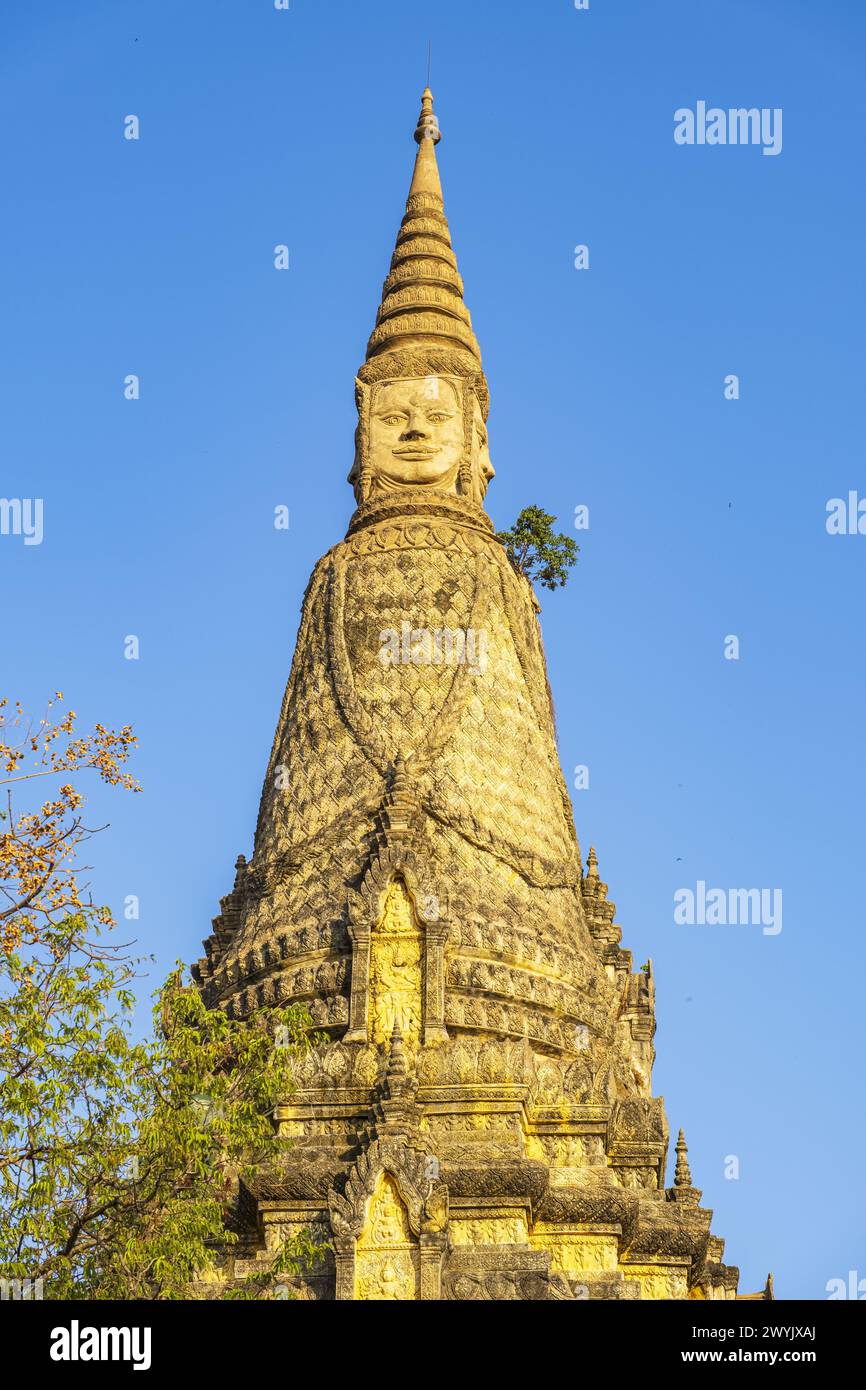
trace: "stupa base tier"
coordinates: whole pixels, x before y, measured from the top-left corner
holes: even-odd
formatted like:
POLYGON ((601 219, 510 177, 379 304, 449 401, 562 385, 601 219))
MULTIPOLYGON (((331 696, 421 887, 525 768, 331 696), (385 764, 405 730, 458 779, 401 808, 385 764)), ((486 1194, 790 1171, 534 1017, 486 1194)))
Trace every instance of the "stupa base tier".
POLYGON ((272 1276, 272 1296, 320 1300, 437 1300, 736 1299, 739 1270, 722 1264, 723 1242, 710 1234, 711 1212, 700 1207, 700 1192, 688 1185, 664 1186, 667 1131, 661 1099, 615 1105, 533 1106, 527 1088, 513 1085, 421 1088, 398 1049, 385 1082, 364 1097, 356 1091, 300 1091, 275 1115, 281 1136, 293 1141, 284 1166, 258 1174, 241 1188, 239 1242, 226 1253, 219 1288, 270 1271, 286 1239, 307 1228, 327 1253, 299 1277, 272 1276))

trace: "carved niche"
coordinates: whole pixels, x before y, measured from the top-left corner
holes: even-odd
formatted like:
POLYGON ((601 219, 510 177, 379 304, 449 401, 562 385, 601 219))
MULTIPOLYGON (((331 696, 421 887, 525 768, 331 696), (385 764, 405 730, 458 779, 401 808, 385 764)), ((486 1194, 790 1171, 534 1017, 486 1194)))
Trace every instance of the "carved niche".
POLYGON ((328 1198, 336 1261, 336 1299, 341 1300, 407 1300, 440 1298, 442 1263, 447 1241, 448 1196, 446 1184, 429 1176, 430 1158, 405 1143, 380 1139, 373 1142, 349 1173, 342 1193, 331 1188, 328 1198))
POLYGON ((349 1025, 345 1041, 387 1044, 396 1023, 409 1046, 447 1039, 444 1021, 444 945, 449 925, 436 896, 422 891, 414 855, 410 850, 387 847, 371 862, 360 888, 351 897, 349 907, 349 931, 353 946, 352 955, 349 1025))
POLYGON ((407 1209, 401 1198, 394 1178, 383 1170, 379 1174, 374 1191, 368 1202, 366 1219, 356 1242, 354 1278, 354 1299, 359 1300, 416 1300, 419 1296, 420 1268, 419 1241, 410 1228, 407 1209))

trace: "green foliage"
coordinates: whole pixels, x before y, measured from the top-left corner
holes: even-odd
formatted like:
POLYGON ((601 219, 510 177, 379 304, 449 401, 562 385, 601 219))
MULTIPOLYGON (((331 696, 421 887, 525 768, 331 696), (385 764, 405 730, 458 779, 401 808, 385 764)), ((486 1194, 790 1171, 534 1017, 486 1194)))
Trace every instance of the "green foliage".
MULTIPOLYGON (((133 1043, 130 1025, 138 963, 111 942, 112 916, 78 883, 78 854, 92 834, 81 817, 84 796, 66 779, 40 804, 19 813, 12 808, 12 786, 34 789, 84 770, 112 786, 140 790, 124 767, 137 741, 129 725, 115 731, 97 723, 90 734, 75 733, 76 713, 52 714, 63 697, 58 691, 39 722, 29 719, 20 703, 0 698, 0 934, 0 1279, 41 1280, 46 1298, 143 1299, 194 1297, 217 1271, 218 1249, 238 1243, 237 1180, 262 1163, 278 1167, 286 1145, 275 1137, 270 1112, 292 1090, 292 1061, 310 1044, 310 1017, 297 1007, 259 1012, 241 1024, 217 1010, 209 1011, 179 965, 155 996, 153 1040, 133 1043)), ((271 1269, 222 1296, 274 1297, 276 1279, 296 1274, 320 1252, 307 1231, 287 1241, 271 1269)))
POLYGON ((497 539, 505 546, 509 559, 516 570, 532 582, 537 580, 542 586, 552 590, 566 584, 567 570, 576 563, 579 547, 573 539, 563 534, 555 534, 551 528, 557 517, 546 513, 538 506, 533 505, 522 509, 511 529, 497 534, 497 539))
MULTIPOLYGON (((129 1018, 137 963, 93 936, 94 924, 79 913, 45 925, 35 946, 0 954, 0 1277, 43 1279, 45 1298, 180 1298, 193 1296, 217 1267, 216 1243, 232 1245, 239 1239, 231 1224, 238 1178, 261 1163, 278 1164, 286 1144, 275 1137, 269 1111, 292 1090, 291 1062, 308 1046, 309 1016, 296 1006, 260 1012, 242 1024, 208 1008, 178 966, 155 996, 153 1039, 132 1042, 129 1018)), ((259 1277, 227 1297, 273 1297, 273 1284, 319 1254, 308 1232, 286 1243, 269 1278, 259 1277)))

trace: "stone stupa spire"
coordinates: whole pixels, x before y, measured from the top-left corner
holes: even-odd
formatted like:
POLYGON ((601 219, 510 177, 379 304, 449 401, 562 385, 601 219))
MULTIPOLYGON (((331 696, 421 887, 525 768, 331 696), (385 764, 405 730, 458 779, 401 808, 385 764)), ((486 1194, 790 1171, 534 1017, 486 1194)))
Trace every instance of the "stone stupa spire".
POLYGON ((425 88, 414 138, 418 146, 410 187, 374 326, 355 384, 358 415, 355 458, 349 477, 360 504, 380 493, 433 482, 438 490, 482 503, 493 469, 489 458, 486 423, 490 398, 481 363, 481 353, 469 313, 445 214, 435 148, 441 137, 429 87, 425 88), (407 466, 394 468, 393 457, 400 457, 398 437, 391 438, 383 422, 402 414, 410 431, 423 431, 415 454, 404 440, 407 466), (439 454, 439 465, 426 467, 423 455, 429 449, 439 454), (438 436, 446 447, 435 448, 438 436))
POLYGON ((679 1128, 678 1137, 675 1147, 676 1156, 675 1183, 676 1188, 691 1188, 692 1182, 690 1167, 688 1160, 688 1150, 683 1129, 679 1128))
POLYGON ((467 352, 475 362, 462 364, 473 372, 481 366, 481 353, 463 297, 463 283, 458 270, 445 214, 435 147, 442 137, 433 108, 433 97, 428 86, 423 93, 421 110, 414 136, 418 149, 404 216, 402 220, 374 329, 367 346, 367 362, 381 355, 416 348, 435 348, 457 354, 462 359, 467 352))
POLYGON ((332 1240, 328 1255, 292 1281, 303 1297, 343 1300, 733 1298, 739 1272, 726 1265, 691 1180, 682 1136, 673 1188, 663 1187, 669 1136, 663 1101, 652 1093, 654 989, 650 971, 634 971, 591 849, 585 874, 555 740, 542 639, 531 585, 513 567, 482 504, 492 471, 487 443, 487 388, 442 205, 432 95, 424 90, 412 181, 373 334, 356 382, 358 417, 351 479, 358 504, 345 536, 319 559, 306 590, 296 646, 265 778, 251 858, 241 857, 195 975, 207 1004, 239 1019, 289 1002, 304 1006, 317 1033, 316 1046, 296 1061, 296 1090, 275 1107, 275 1123, 292 1148, 278 1167, 242 1178, 243 1243, 226 1261, 224 1281, 267 1271, 282 1232, 316 1224, 332 1240))

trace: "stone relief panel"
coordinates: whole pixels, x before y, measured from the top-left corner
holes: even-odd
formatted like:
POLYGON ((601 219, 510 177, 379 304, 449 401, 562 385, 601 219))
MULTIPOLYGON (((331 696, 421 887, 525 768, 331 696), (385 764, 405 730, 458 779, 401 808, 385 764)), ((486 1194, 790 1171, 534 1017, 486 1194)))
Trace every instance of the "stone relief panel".
POLYGON ((409 1046, 417 1045, 422 1038, 423 940, 406 887, 401 880, 396 879, 389 888, 380 921, 371 936, 370 987, 370 1035, 373 1042, 382 1044, 390 1041, 395 1024, 399 1025, 405 1043, 409 1046))
POLYGON ((496 1246, 523 1245, 527 1243, 528 1237, 526 1217, 510 1215, 491 1215, 481 1219, 458 1220, 452 1217, 450 1228, 450 1237, 453 1246, 470 1246, 489 1245, 496 1246))
POLYGON ((420 1258, 418 1241, 411 1231, 407 1210, 392 1176, 386 1172, 381 1172, 369 1204, 367 1218, 356 1243, 355 1266, 355 1300, 397 1301, 413 1300, 419 1298, 420 1258))

